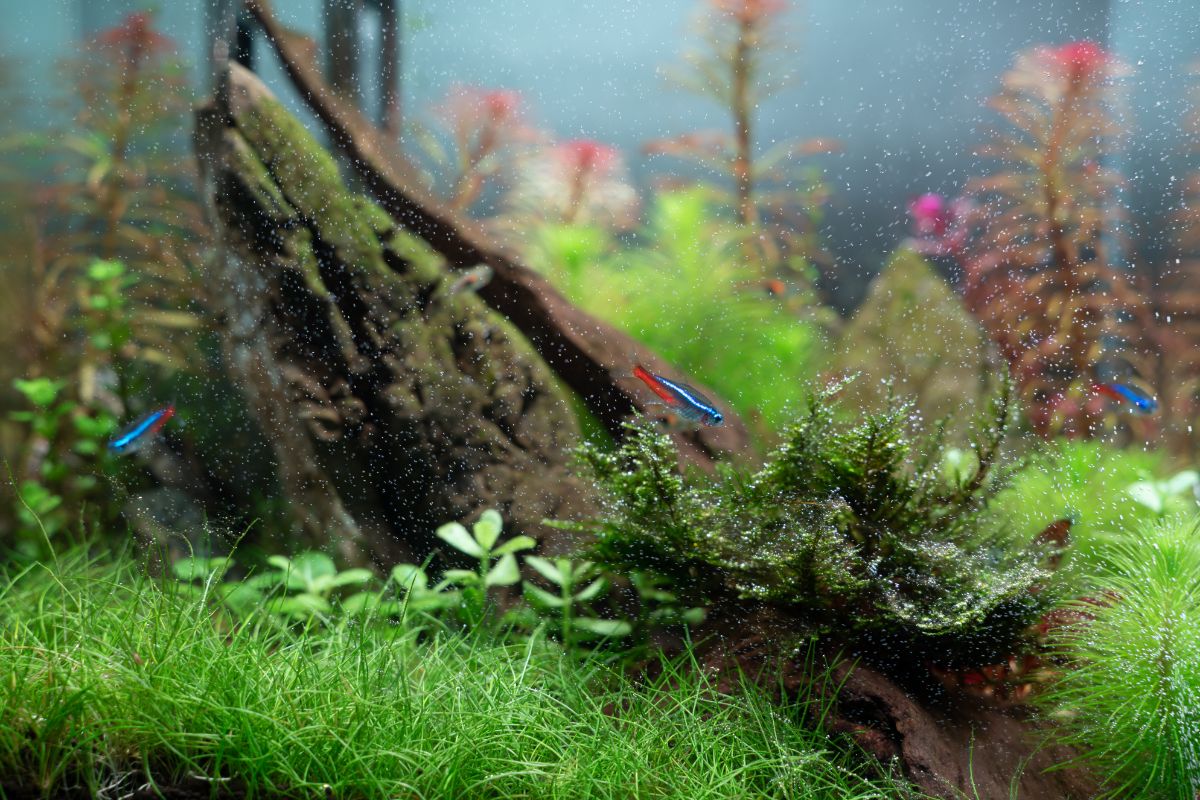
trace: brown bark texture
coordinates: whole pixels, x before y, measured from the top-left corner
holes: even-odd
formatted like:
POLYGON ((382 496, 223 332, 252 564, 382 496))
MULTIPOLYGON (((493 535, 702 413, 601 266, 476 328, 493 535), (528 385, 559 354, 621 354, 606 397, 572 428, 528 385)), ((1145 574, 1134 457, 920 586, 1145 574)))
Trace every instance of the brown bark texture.
POLYGON ((718 688, 734 692, 742 674, 767 689, 789 698, 811 698, 815 716, 832 732, 847 735, 884 765, 896 767, 921 790, 936 798, 995 800, 1016 797, 1044 800, 1087 800, 1097 794, 1096 778, 1083 769, 1059 766, 1077 754, 1051 740, 1052 730, 1037 725, 1027 707, 1016 705, 1006 706, 948 692, 926 675, 919 664, 902 681, 870 666, 867 654, 862 659, 847 659, 830 640, 812 650, 796 630, 795 620, 783 610, 764 605, 733 605, 715 610, 702 630, 696 632, 703 667, 719 675, 718 688), (826 680, 824 669, 832 667, 826 680))
MULTIPOLYGON (((622 424, 634 409, 652 413, 653 396, 630 374, 634 362, 640 362, 652 371, 691 384, 712 398, 714 394, 626 334, 572 305, 542 276, 522 264, 470 220, 445 208, 426 191, 417 176, 387 134, 375 126, 351 101, 330 88, 312 58, 311 40, 280 25, 268 0, 247 0, 246 6, 277 53, 302 99, 325 125, 335 146, 342 151, 370 194, 397 223, 423 240, 455 269, 467 269, 484 262, 493 268, 494 277, 480 297, 524 334, 544 360, 614 436, 623 436, 622 424)), ((718 398, 725 425, 675 434, 683 462, 708 469, 720 457, 750 457, 751 447, 746 428, 738 416, 718 398)))
POLYGON ((336 542, 345 559, 353 563, 419 560, 437 544, 431 533, 440 523, 468 518, 482 508, 497 507, 516 531, 544 537, 543 519, 586 512, 590 490, 571 475, 567 461, 579 434, 575 418, 555 378, 518 330, 470 293, 446 294, 451 279, 439 260, 368 199, 346 190, 333 159, 251 72, 233 64, 215 103, 197 112, 196 148, 223 255, 213 277, 221 286, 224 351, 232 376, 271 446, 281 487, 306 538, 315 543, 336 542))

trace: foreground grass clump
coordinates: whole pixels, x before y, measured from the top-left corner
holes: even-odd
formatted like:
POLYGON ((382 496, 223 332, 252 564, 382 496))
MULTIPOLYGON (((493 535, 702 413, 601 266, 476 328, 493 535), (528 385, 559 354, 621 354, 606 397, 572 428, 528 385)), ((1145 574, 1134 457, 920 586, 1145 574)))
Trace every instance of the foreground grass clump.
POLYGON ((667 665, 662 678, 639 687, 597 662, 574 658, 536 638, 514 646, 438 629, 355 623, 297 633, 272 624, 228 626, 210 605, 142 577, 133 565, 99 566, 75 557, 59 568, 34 567, 0 585, 4 656, 0 663, 0 772, 5 790, 127 792, 150 781, 164 787, 195 778, 254 795, 318 795, 326 784, 337 797, 622 797, 668 798, 739 797, 877 798, 910 796, 902 786, 859 778, 823 734, 795 725, 801 709, 775 707, 757 693, 725 697, 681 665, 667 665))
POLYGON ((912 406, 897 402, 849 427, 837 424, 833 402, 837 386, 810 398, 807 411, 782 433, 783 443, 756 474, 727 468, 718 481, 689 481, 676 474, 677 455, 671 439, 646 426, 636 426, 617 452, 585 446, 582 457, 608 495, 603 517, 585 526, 595 534, 597 557, 620 570, 646 564, 709 596, 732 596, 792 607, 799 619, 808 618, 817 631, 858 632, 871 629, 937 654, 938 659, 996 657, 1009 652, 1028 625, 1053 602, 1048 591, 1031 590, 1047 581, 1038 553, 992 527, 984 513, 986 501, 1000 484, 992 475, 1008 418, 1007 395, 999 395, 974 440, 974 465, 947 475, 936 466, 946 453, 938 436, 928 440, 913 435, 912 406))
POLYGON ((1058 632, 1057 643, 1069 665, 1044 701, 1064 727, 1062 739, 1079 748, 1083 760, 1097 767, 1096 774, 1107 776, 1104 797, 1159 797, 1174 800, 1193 800, 1200 791, 1200 613, 1200 519, 1193 516, 1144 525, 1139 538, 1127 540, 1110 551, 1108 572, 1102 577, 1111 594, 1076 603, 1077 621, 1058 632))

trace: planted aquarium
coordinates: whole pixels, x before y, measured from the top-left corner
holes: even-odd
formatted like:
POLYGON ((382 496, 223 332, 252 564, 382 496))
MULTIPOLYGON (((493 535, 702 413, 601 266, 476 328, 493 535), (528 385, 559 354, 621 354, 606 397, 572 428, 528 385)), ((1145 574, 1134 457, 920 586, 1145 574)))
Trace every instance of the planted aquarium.
POLYGON ((703 0, 455 3, 425 0, 8 0, 0 33, 0 460, 0 797, 911 799, 1200 798, 1200 16, 1184 1, 703 0))

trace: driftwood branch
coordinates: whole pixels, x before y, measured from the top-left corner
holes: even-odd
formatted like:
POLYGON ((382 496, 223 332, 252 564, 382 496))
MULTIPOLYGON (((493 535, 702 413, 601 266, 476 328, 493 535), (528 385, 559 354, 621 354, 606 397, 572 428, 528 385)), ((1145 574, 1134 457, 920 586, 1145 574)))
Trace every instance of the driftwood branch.
MULTIPOLYGON (((370 193, 398 224, 425 241, 454 268, 465 269, 484 262, 494 269, 494 280, 480 293, 486 303, 509 319, 531 342, 540 355, 615 437, 623 434, 621 424, 633 410, 651 413, 651 397, 629 372, 634 362, 641 362, 654 372, 704 388, 628 335, 574 306, 542 276, 525 266, 484 233, 477 225, 447 210, 423 188, 417 176, 385 134, 373 125, 355 106, 330 88, 311 58, 311 41, 279 24, 267 0, 246 0, 246 6, 258 23, 305 102, 327 128, 335 145, 344 153, 370 193)), ((718 400, 726 421, 724 426, 676 434, 683 460, 708 469, 719 455, 746 456, 751 448, 745 426, 726 404, 718 400)))

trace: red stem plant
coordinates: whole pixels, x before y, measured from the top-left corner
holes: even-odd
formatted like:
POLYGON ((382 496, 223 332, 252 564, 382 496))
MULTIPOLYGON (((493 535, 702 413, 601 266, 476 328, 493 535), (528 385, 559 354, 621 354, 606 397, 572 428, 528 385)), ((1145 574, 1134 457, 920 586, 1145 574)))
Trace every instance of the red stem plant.
POLYGON ((509 224, 518 230, 527 230, 538 223, 566 225, 590 225, 609 231, 630 229, 638 222, 639 199, 619 151, 614 147, 589 139, 574 139, 544 147, 521 159, 518 164, 516 181, 506 200, 510 210, 509 224))
POLYGON ((491 184, 497 180, 505 167, 510 166, 521 147, 538 139, 539 133, 525 122, 522 96, 513 90, 454 85, 433 112, 437 124, 450 137, 453 147, 449 153, 427 131, 418 131, 423 148, 439 167, 449 173, 449 184, 443 195, 449 205, 457 211, 466 212, 473 208, 491 184))
POLYGON ((707 0, 696 26, 701 47, 685 55, 687 69, 673 76, 686 88, 710 97, 728 109, 732 132, 704 131, 650 142, 645 149, 650 155, 667 155, 687 159, 728 180, 733 190, 727 197, 739 223, 753 239, 747 250, 748 259, 757 264, 765 276, 793 255, 805 260, 822 257, 812 229, 827 192, 816 173, 796 170, 797 158, 831 149, 828 141, 782 142, 760 156, 755 149, 755 112, 760 102, 782 88, 781 69, 774 61, 781 44, 781 17, 788 7, 786 0, 707 0))
POLYGON ((1144 302, 1125 273, 1113 263, 1110 243, 1118 213, 1112 197, 1119 177, 1101 163, 1120 135, 1111 107, 1109 90, 1122 68, 1102 48, 1090 42, 1076 42, 1053 48, 1042 47, 1020 54, 990 105, 1009 123, 981 152, 1003 163, 996 173, 968 182, 973 234, 960 253, 965 301, 995 341, 1015 375, 1033 427, 1039 434, 1091 435, 1099 431, 1105 404, 1089 390, 1097 361, 1116 351, 1129 361, 1140 343, 1133 319, 1144 315, 1144 302))
MULTIPOLYGON (((79 57, 66 63, 66 74, 76 88, 74 128, 53 145, 52 153, 62 165, 58 178, 43 191, 37 213, 38 245, 31 260, 39 285, 39 324, 32 326, 35 339, 46 352, 63 341, 63 325, 81 309, 86 312, 92 299, 82 294, 81 271, 96 259, 119 259, 127 268, 126 292, 133 329, 120 358, 180 368, 191 352, 190 334, 203 325, 204 285, 198 278, 208 232, 200 205, 194 198, 195 177, 191 159, 183 157, 191 100, 185 72, 173 55, 174 42, 155 30, 151 14, 134 13, 85 44, 79 57)), ((83 353, 84 368, 94 367, 98 353, 83 353)))

